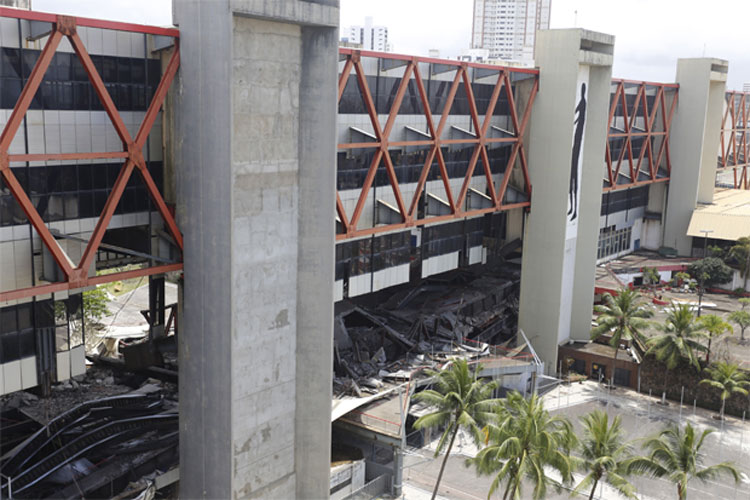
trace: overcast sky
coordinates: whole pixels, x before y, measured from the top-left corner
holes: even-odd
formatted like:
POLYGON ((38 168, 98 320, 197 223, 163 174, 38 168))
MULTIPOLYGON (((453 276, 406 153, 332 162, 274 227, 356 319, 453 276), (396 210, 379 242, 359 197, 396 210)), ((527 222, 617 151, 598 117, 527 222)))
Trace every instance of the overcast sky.
MULTIPOLYGON (((614 77, 668 82, 674 80, 676 58, 709 56, 730 60, 728 88, 740 90, 743 82, 750 82, 750 56, 748 49, 748 21, 750 17, 750 0, 552 0, 552 28, 561 28, 577 26, 616 35, 614 77)), ((372 16, 375 23, 388 26, 390 38, 396 52, 426 56, 428 49, 439 49, 442 57, 454 57, 470 44, 473 0, 341 0, 341 25, 363 24, 365 16, 372 16)), ((171 24, 171 0, 32 0, 33 9, 132 22, 162 25, 171 24)))

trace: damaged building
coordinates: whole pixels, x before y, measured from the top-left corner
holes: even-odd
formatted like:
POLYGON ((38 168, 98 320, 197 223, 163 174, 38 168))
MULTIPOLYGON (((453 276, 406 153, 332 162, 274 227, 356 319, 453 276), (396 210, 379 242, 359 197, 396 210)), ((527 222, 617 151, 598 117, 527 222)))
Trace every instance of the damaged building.
MULTIPOLYGON (((597 260, 610 260, 636 249, 669 246, 682 255, 692 248, 686 225, 697 203, 712 202, 716 163, 709 153, 719 148, 718 116, 725 103, 727 61, 708 58, 680 60, 674 84, 611 79, 615 37, 582 29, 542 30, 537 34, 536 68, 523 68, 338 48, 339 0, 252 0, 174 1, 171 27, 150 26, 31 11, 26 0, 1 0, 0 19, 0 387, 3 416, 0 495, 14 498, 167 495, 179 477, 179 495, 190 498, 347 497, 365 483, 374 491, 400 492, 403 449, 430 441, 430 435, 412 432, 413 421, 430 409, 412 403, 412 396, 432 383, 430 373, 463 358, 507 389, 529 392, 558 370, 561 346, 589 339, 597 260), (111 321, 96 348, 85 351, 95 330, 87 322, 91 293, 103 285, 135 287, 143 293, 110 299, 110 316, 138 318, 132 331, 111 321), (589 105, 586 120, 574 114, 589 105)), ((724 155, 719 163, 745 176, 746 164, 724 155)))

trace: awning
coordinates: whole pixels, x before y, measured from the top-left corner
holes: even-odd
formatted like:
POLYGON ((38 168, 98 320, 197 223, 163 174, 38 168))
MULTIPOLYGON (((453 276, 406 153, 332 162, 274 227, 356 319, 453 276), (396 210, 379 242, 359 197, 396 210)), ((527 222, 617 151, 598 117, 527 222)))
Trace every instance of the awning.
POLYGON ((714 203, 698 207, 693 212, 687 232, 687 236, 700 237, 707 237, 711 239, 717 239, 735 241, 741 237, 750 236, 750 190, 741 190, 727 189, 725 190, 717 190, 714 196, 714 203), (707 235, 705 231, 710 231, 707 235))

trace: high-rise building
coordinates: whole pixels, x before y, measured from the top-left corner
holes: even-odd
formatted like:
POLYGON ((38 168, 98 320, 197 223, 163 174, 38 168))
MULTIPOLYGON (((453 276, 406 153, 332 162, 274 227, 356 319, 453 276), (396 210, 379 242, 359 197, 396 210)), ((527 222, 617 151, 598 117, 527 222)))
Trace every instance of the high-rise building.
POLYGON ((533 64, 535 39, 537 30, 549 28, 551 0, 474 0, 474 10, 472 36, 472 48, 488 49, 490 58, 521 62, 529 65, 533 64))
POLYGON ((350 44, 358 44, 362 49, 388 52, 392 50, 390 43, 388 41, 388 28, 384 26, 373 26, 373 17, 366 17, 364 26, 359 25, 341 28, 340 33, 341 41, 350 44))

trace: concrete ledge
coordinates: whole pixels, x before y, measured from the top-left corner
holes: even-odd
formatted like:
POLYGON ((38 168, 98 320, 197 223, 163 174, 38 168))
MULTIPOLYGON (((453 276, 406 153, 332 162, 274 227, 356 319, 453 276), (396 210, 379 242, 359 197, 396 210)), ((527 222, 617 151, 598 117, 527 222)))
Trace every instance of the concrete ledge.
POLYGON ((306 1, 254 0, 230 0, 230 10, 237 15, 311 26, 338 28, 339 16, 339 9, 335 6, 306 1))

